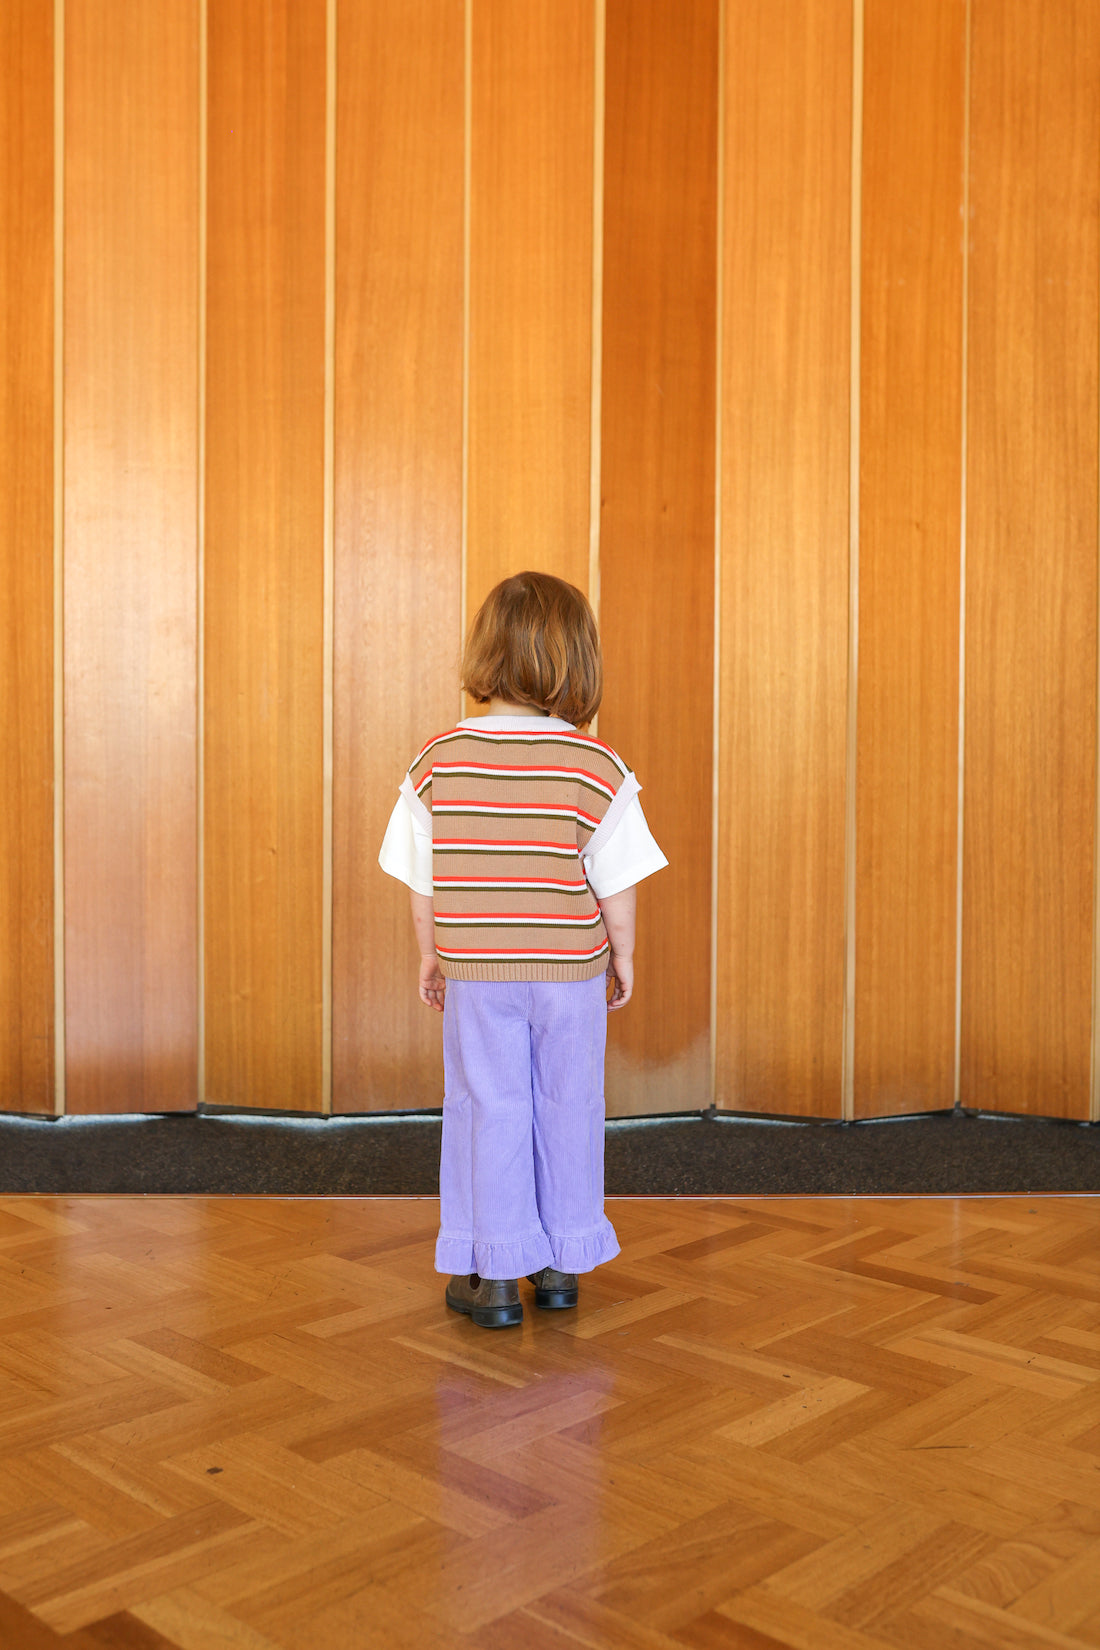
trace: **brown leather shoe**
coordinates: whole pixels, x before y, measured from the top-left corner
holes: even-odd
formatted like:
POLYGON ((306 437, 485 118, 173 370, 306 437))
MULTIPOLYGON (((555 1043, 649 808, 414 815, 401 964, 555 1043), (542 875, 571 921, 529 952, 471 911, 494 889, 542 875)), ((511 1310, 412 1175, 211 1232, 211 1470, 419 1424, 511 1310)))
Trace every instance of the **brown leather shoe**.
POLYGON ((469 1315, 474 1323, 482 1327, 495 1328, 521 1324, 523 1317, 523 1308, 519 1299, 518 1280, 497 1280, 483 1279, 476 1272, 468 1275, 452 1276, 445 1292, 446 1305, 453 1310, 469 1315))
POLYGON ((536 1304, 538 1308, 553 1309, 563 1309, 575 1307, 578 1303, 579 1289, 577 1275, 558 1271, 547 1266, 540 1273, 528 1275, 528 1280, 536 1285, 536 1304))

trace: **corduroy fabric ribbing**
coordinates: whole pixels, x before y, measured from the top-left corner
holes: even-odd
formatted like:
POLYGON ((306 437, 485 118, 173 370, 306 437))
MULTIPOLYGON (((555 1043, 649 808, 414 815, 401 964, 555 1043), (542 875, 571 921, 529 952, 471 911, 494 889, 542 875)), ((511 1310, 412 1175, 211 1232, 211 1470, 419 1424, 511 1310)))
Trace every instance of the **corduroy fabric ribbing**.
POLYGON ((430 741, 412 764, 402 785, 403 796, 432 832, 436 948, 445 978, 473 980, 587 980, 606 971, 609 949, 599 905, 585 878, 582 854, 595 852, 640 786, 621 758, 605 743, 575 729, 480 730, 470 725, 456 727, 430 741))
POLYGON ((603 1080, 607 1014, 601 981, 583 982, 454 983, 446 993, 443 1032, 445 1086, 440 1174, 440 1229, 434 1264, 442 1273, 477 1273, 486 1278, 516 1278, 549 1267, 582 1274, 615 1257, 620 1246, 604 1210, 604 1115, 603 1080))

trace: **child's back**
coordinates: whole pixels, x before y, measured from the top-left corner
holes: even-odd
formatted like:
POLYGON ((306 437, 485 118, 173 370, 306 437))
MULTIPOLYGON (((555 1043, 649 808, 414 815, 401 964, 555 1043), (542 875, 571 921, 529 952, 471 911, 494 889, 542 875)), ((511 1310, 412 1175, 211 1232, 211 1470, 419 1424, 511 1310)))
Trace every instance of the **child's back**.
POLYGON ((440 1181, 441 1223, 435 1267, 452 1274, 446 1302, 488 1328, 522 1321, 517 1278, 531 1276, 541 1307, 572 1306, 577 1300, 577 1276, 619 1252, 614 1232, 603 1212, 603 1066, 607 1009, 625 1006, 633 989, 635 883, 667 863, 648 831, 638 800, 639 783, 613 748, 584 731, 598 707, 603 678, 594 618, 581 592, 549 575, 527 573, 496 586, 474 620, 463 664, 463 685, 489 711, 430 739, 409 768, 379 857, 383 868, 408 883, 421 956, 419 994, 427 1006, 444 1011, 444 1123, 440 1181))
POLYGON ((611 747, 559 720, 515 717, 520 726, 501 726, 508 718, 478 717, 430 741, 410 769, 401 793, 433 839, 433 885, 436 950, 445 978, 474 980, 583 980, 606 972, 609 947, 599 903, 585 876, 583 856, 595 857, 611 837, 627 805, 640 786, 611 747))

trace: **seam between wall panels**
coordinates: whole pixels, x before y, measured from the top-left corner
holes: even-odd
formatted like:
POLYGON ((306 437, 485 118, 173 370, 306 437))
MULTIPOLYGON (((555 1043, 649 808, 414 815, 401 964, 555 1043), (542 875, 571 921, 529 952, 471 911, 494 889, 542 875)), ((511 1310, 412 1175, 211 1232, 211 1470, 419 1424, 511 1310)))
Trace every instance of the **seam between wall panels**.
POLYGON ((326 35, 324 401, 322 722, 322 1012, 321 1109, 324 1116, 332 1113, 333 902, 334 660, 334 424, 335 402, 335 193, 336 184, 337 0, 327 0, 326 35))
POLYGON ((200 0, 199 13, 198 259, 197 461, 196 666, 196 798, 197 820, 196 843, 197 875, 197 1105, 206 1103, 206 1021, 205 974, 206 926, 205 903, 205 545, 206 391, 207 307, 206 273, 208 186, 208 0, 200 0))
POLYGON ((709 1107, 717 1107, 717 1035, 720 809, 721 624, 722 556, 724 328, 724 259, 726 132, 726 20, 727 0, 719 0, 718 23, 719 31, 717 121, 717 146, 715 370, 715 505, 713 595, 712 706, 712 799, 710 967, 709 994, 709 1107))
MULTIPOLYGON (((1088 1118, 1091 1123, 1100 1122, 1100 1028, 1097 1023, 1100 991, 1100 584, 1098 584, 1097 645, 1097 694, 1096 699, 1097 721, 1096 774, 1097 795, 1094 822, 1093 853, 1093 965, 1092 997, 1092 1029, 1090 1053, 1090 1085, 1088 1118)), ((1100 558, 1100 486, 1097 488, 1097 553, 1100 558)), ((1098 478, 1100 482, 1100 394, 1098 394, 1098 478)), ((1098 333, 1100 333, 1100 317, 1098 317, 1098 333)))
POLYGON ((961 1107, 961 1077, 964 860, 966 661, 967 522, 968 503, 969 325, 970 170, 971 64, 972 14, 971 0, 967 0, 965 22, 965 60, 964 83, 961 362, 960 520, 958 705, 956 887, 955 1032, 953 1105, 961 1107))
MULTIPOLYGON (((590 503, 588 597, 598 622, 600 611, 600 572, 602 453, 602 421, 603 271, 604 235, 603 231, 606 82, 606 0, 593 0, 594 42, 593 118, 592 283, 590 368, 591 390, 590 435, 590 503)), ((593 732, 597 729, 598 715, 593 720, 593 732)))
POLYGON ((854 1120, 855 986, 856 956, 856 803, 858 712, 860 496, 859 479, 860 464, 861 266, 863 55, 864 0, 854 0, 852 18, 852 118, 850 255, 849 593, 845 824, 845 960, 841 1113, 844 1121, 854 1120))
MULTIPOLYGON (((461 487, 460 574, 460 649, 464 647, 467 622, 468 520, 470 422, 470 305, 471 233, 472 121, 472 74, 473 0, 464 0, 463 189, 463 287, 461 487)), ((464 694, 460 683, 458 691, 458 720, 465 714, 464 694)))
MULTIPOLYGON (((590 502, 588 596, 598 623, 600 615, 601 574, 602 410, 603 283, 604 239, 603 227, 606 83, 606 0, 594 0, 593 190, 592 223, 592 300, 590 366, 591 390, 590 438, 590 502)), ((591 731, 598 735, 599 711, 592 719, 591 731)))
POLYGON ((65 114, 65 0, 54 0, 53 129, 54 152, 53 345, 53 684, 53 836, 54 930, 54 1114, 59 1117, 66 1112, 66 1025, 64 795, 64 413, 65 114))

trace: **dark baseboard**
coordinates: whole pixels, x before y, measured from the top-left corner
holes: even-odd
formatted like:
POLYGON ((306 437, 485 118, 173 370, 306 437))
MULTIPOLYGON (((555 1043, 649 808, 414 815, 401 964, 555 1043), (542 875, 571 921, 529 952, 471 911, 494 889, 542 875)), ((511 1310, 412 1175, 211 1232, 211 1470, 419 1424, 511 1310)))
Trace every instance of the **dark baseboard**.
MULTIPOLYGON (((610 1121, 606 1133, 606 1194, 667 1196, 846 1195, 898 1196, 1100 1192, 1100 1126, 954 1112, 847 1125, 826 1125, 704 1114, 610 1121)), ((202 1113, 51 1120, 0 1114, 0 1194, 183 1194, 278 1196, 436 1195, 441 1121, 438 1112, 323 1119, 206 1110, 202 1113)))

